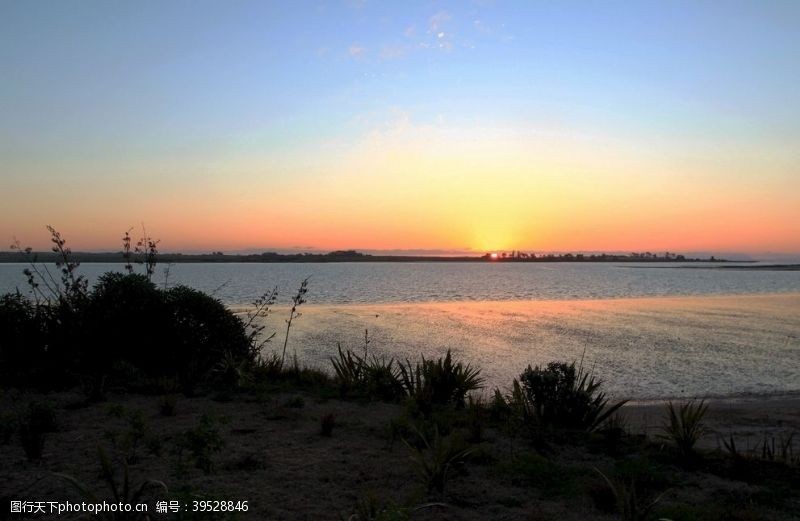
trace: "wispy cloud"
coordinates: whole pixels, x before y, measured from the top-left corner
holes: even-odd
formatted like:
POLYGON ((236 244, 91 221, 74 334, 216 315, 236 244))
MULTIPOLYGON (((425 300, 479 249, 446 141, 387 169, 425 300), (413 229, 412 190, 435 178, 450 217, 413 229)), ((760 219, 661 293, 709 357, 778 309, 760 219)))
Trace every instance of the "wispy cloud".
POLYGON ((473 22, 473 26, 475 30, 479 33, 486 35, 492 35, 493 31, 486 23, 479 19, 475 19, 473 22))
POLYGON ((382 47, 380 54, 380 59, 383 61, 387 61, 404 58, 407 55, 408 47, 404 45, 386 45, 382 47))
POLYGON ((356 44, 354 44, 349 47, 348 51, 348 55, 352 58, 356 60, 360 60, 365 57, 367 52, 366 48, 356 44))
POLYGON ((450 13, 446 11, 440 11, 433 15, 429 19, 429 33, 437 33, 443 30, 446 23, 450 21, 452 17, 450 13))
POLYGON ((421 45, 422 48, 437 48, 446 51, 450 51, 454 48, 453 33, 448 29, 449 23, 452 19, 452 15, 447 11, 442 10, 431 16, 428 21, 428 34, 433 36, 433 42, 428 42, 427 45, 421 45))

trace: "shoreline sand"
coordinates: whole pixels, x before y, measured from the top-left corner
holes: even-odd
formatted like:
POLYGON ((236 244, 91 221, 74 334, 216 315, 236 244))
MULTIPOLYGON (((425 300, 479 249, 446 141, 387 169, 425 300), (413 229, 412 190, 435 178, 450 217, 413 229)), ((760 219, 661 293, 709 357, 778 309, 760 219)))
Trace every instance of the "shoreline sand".
MULTIPOLYGON (((700 440, 700 447, 707 449, 722 448, 722 440, 733 436, 741 450, 755 449, 766 439, 785 439, 794 434, 800 434, 800 394, 767 397, 713 398, 705 400, 709 407, 705 420, 709 432, 700 440)), ((622 410, 629 423, 630 431, 644 433, 655 437, 660 433, 664 407, 668 400, 646 402, 636 401, 625 405, 622 410)))

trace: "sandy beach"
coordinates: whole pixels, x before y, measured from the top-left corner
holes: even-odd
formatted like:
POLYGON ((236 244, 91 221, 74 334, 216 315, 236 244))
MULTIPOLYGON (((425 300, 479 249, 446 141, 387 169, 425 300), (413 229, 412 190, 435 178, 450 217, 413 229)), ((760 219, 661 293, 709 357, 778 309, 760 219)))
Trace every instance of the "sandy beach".
MULTIPOLYGON (((725 446, 722 441, 734 437, 738 446, 745 450, 757 447, 766 439, 786 439, 793 434, 796 438, 800 432, 800 395, 785 395, 783 396, 735 398, 719 398, 707 400, 709 409, 705 419, 709 433, 701 439, 700 446, 707 449, 721 449, 725 446)), ((631 431, 645 433, 651 437, 661 434, 665 401, 656 401, 638 402, 634 401, 623 407, 623 414, 628 421, 631 431)), ((795 443, 800 451, 800 438, 795 443)))

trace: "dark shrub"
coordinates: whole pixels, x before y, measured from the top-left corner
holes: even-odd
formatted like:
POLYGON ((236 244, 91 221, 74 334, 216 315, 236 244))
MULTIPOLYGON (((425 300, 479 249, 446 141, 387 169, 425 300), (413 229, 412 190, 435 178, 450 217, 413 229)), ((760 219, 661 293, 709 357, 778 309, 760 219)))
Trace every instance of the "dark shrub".
POLYGON ((42 325, 37 308, 34 303, 20 293, 16 292, 0 296, 0 353, 0 379, 9 384, 17 384, 26 380, 37 366, 43 359, 44 349, 42 325))
POLYGON ((0 445, 8 444, 11 440, 13 435, 16 431, 17 427, 17 416, 10 412, 2 412, 0 415, 0 445))
POLYGON ((61 387, 74 384, 76 380, 75 375, 85 373, 86 369, 82 365, 86 359, 82 354, 87 345, 86 309, 84 305, 73 305, 63 299, 45 309, 41 314, 46 332, 45 344, 46 356, 44 365, 48 375, 41 381, 49 383, 51 387, 61 387))
POLYGON ((145 376, 174 375, 175 367, 165 363, 164 354, 172 343, 173 332, 168 308, 162 293, 145 275, 108 272, 100 277, 91 294, 87 306, 85 341, 80 351, 80 361, 76 371, 84 375, 84 385, 92 396, 98 398, 102 397, 106 375, 114 374, 113 383, 122 385, 140 373, 145 376))
POLYGON ((19 435, 21 444, 28 460, 33 461, 41 459, 43 451, 45 439, 45 432, 36 429, 36 427, 28 424, 21 424, 19 428, 19 435))
POLYGON ((175 413, 177 402, 177 397, 173 394, 165 394, 160 397, 158 403, 158 407, 159 411, 162 416, 173 416, 175 413))
MULTIPOLYGON (((529 366, 520 376, 521 392, 525 414, 539 425, 578 430, 593 430, 623 405, 625 400, 609 406, 605 393, 599 391, 602 382, 580 368, 576 368, 575 363, 551 362, 545 368, 529 366)), ((515 381, 515 390, 520 388, 515 381)), ((520 398, 517 390, 517 401, 520 398)))
POLYGON ((214 469, 214 458, 217 453, 221 451, 224 446, 224 441, 219 431, 217 423, 211 416, 204 414, 200 419, 199 424, 195 427, 186 431, 179 435, 176 441, 176 447, 179 457, 182 458, 183 452, 188 452, 191 459, 193 460, 195 467, 201 470, 206 474, 212 473, 214 469))
POLYGON ((48 433, 58 431, 57 417, 54 405, 52 403, 44 401, 33 401, 28 404, 27 413, 25 416, 25 422, 35 426, 43 431, 48 433))
POLYGON ((250 348, 251 344, 244 323, 218 300, 199 291, 183 286, 177 286, 165 292, 166 302, 170 309, 173 342, 168 351, 161 355, 161 362, 176 369, 180 380, 186 386, 192 386, 208 375, 227 354, 236 359, 250 359, 252 355, 250 348))
POLYGON ((48 402, 33 401, 29 403, 27 408, 20 415, 18 422, 18 426, 20 441, 26 455, 29 460, 37 460, 41 458, 46 434, 57 431, 56 413, 53 406, 48 402))
POLYGON ((327 437, 331 437, 335 424, 335 417, 333 413, 328 413, 322 417, 321 422, 321 435, 327 437))
POLYGON ((37 386, 50 388, 80 384, 90 399, 103 399, 107 382, 113 386, 144 385, 153 379, 174 378, 184 390, 190 390, 199 383, 208 381, 213 369, 218 369, 224 360, 232 367, 244 367, 253 360, 252 341, 243 322, 219 301, 201 292, 181 286, 164 291, 156 287, 145 275, 109 272, 103 275, 87 297, 72 301, 62 298, 37 305, 19 293, 0 296, 0 375, 3 385, 37 386))
POLYGON ((181 285, 162 292, 145 275, 135 274, 107 273, 101 277, 91 296, 87 317, 91 325, 82 368, 92 368, 96 372, 108 372, 128 364, 137 370, 141 377, 175 377, 184 388, 190 389, 203 380, 225 359, 248 360, 250 356, 250 343, 243 322, 217 300, 199 291, 181 285))
MULTIPOLYGON (((80 384, 90 399, 103 399, 107 382, 114 386, 149 386, 148 382, 165 377, 177 380, 184 390, 190 390, 200 381, 207 381, 213 368, 224 361, 232 371, 223 371, 224 380, 229 382, 254 360, 256 336, 263 328, 253 326, 251 318, 247 325, 215 299, 201 292, 182 286, 160 291, 151 281, 156 261, 158 241, 149 237, 145 231, 131 252, 132 239, 127 231, 122 239, 126 273, 106 272, 90 292, 86 277, 77 272, 80 263, 73 259, 64 239, 54 228, 48 226, 60 279, 44 264, 38 264, 32 249, 14 245, 29 264, 23 271, 35 303, 18 293, 0 296, 0 380, 3 385, 39 386, 52 389, 59 386, 80 384), (133 252, 145 266, 145 275, 135 274, 131 262, 133 252)), ((255 316, 263 316, 274 301, 275 290, 258 301, 255 316)), ((295 307, 301 303, 307 281, 295 301, 295 307)), ((242 380, 236 377, 234 383, 240 386, 242 380)))

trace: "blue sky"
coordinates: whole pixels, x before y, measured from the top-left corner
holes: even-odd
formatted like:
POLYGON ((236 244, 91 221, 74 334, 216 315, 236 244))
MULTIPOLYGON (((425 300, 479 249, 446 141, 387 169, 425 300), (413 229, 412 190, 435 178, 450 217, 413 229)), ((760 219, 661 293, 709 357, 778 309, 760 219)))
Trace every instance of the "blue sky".
MULTIPOLYGON (((771 191, 797 187, 800 141, 800 2, 387 2, 369 1, 293 2, 30 2, 0 1, 0 151, 5 189, 23 198, 43 182, 84 191, 101 213, 116 184, 129 190, 142 178, 157 191, 172 190, 197 175, 246 183, 255 177, 281 195, 287 177, 313 184, 327 165, 352 152, 366 137, 394 125, 399 114, 416 124, 450 131, 523 133, 532 126, 556 135, 595 138, 656 155, 654 169, 687 162, 706 180, 740 183, 743 191, 767 178, 771 191)), ((16 208, 3 219, 22 230, 35 225, 16 208)), ((48 204, 29 200, 34 218, 48 218, 48 204)), ((276 242, 277 238, 264 237, 250 246, 276 242)))

